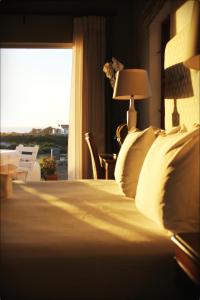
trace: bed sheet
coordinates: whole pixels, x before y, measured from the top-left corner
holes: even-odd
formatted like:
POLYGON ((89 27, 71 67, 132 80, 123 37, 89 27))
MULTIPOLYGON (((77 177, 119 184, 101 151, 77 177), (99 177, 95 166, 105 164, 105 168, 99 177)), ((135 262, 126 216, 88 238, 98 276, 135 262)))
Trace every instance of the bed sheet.
POLYGON ((174 299, 181 299, 180 291, 174 284, 175 277, 173 255, 173 247, 168 234, 137 211, 134 203, 134 199, 126 197, 122 194, 114 180, 82 180, 78 181, 55 181, 22 183, 16 182, 13 189, 13 197, 1 202, 1 255, 2 295, 7 299, 39 299, 43 300, 76 299, 145 299, 151 295, 150 299, 160 299, 161 293, 168 299, 173 295, 174 299))

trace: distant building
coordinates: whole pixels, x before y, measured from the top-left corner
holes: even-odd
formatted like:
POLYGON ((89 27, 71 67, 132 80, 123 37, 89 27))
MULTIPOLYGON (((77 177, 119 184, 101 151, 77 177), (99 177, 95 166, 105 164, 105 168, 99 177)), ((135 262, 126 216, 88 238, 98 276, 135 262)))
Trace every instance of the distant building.
POLYGON ((58 125, 59 128, 53 128, 52 133, 52 134, 57 135, 68 135, 69 129, 69 125, 67 124, 65 125, 58 125))
POLYGON ((67 124, 65 125, 60 125, 60 126, 62 129, 62 134, 67 135, 69 131, 69 125, 67 124))
POLYGON ((53 128, 52 133, 54 135, 60 134, 58 135, 62 134, 61 129, 59 128, 53 128))

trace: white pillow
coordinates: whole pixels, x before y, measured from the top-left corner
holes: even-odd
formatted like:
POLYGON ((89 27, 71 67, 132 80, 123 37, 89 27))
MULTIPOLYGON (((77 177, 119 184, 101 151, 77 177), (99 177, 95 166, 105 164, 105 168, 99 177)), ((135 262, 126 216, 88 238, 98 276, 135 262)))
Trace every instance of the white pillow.
POLYGON ((158 136, 146 155, 139 178, 135 200, 137 209, 148 217, 156 222, 161 226, 173 232, 188 231, 197 231, 199 228, 199 145, 199 127, 189 132, 163 136, 158 136))
POLYGON ((117 160, 115 170, 115 179, 124 194, 129 197, 134 197, 135 195, 139 174, 145 157, 148 150, 155 139, 155 134, 153 128, 149 127, 143 131, 129 131, 121 147, 117 160))

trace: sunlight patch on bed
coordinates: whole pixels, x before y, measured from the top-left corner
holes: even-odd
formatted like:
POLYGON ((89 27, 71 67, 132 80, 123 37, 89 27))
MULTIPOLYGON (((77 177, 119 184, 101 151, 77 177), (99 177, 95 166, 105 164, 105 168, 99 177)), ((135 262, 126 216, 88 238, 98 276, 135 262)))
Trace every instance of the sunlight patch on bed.
POLYGON ((144 234, 138 233, 135 232, 134 227, 129 229, 121 226, 116 225, 101 219, 96 216, 94 216, 91 211, 90 213, 89 207, 85 210, 70 203, 65 202, 61 200, 57 197, 46 193, 40 193, 35 189, 30 187, 24 186, 23 187, 24 191, 31 194, 36 196, 41 199, 45 201, 49 204, 53 206, 63 210, 70 214, 75 218, 99 230, 101 230, 108 233, 113 235, 121 239, 129 242, 139 240, 137 241, 142 241, 146 242, 151 241, 151 237, 145 237, 144 234))
MULTIPOLYGON (((94 181, 95 183, 95 190, 99 190, 108 193, 106 194, 116 195, 120 195, 124 197, 124 194, 123 194, 114 180, 107 180, 103 179, 101 180, 97 179, 99 180, 84 180, 84 184, 85 186, 89 186, 90 188, 94 188, 94 181), (103 181, 103 185, 102 183, 103 181)), ((134 199, 130 198, 129 200, 131 201, 134 199)), ((126 198, 128 199, 128 197, 126 198)))
MULTIPOLYGON (((136 213, 134 210, 134 219, 131 215, 130 218, 127 218, 127 214, 125 215, 121 214, 119 215, 116 211, 116 209, 112 211, 111 212, 110 207, 107 208, 103 207, 104 208, 98 207, 98 210, 102 213, 106 213, 106 216, 108 216, 126 225, 135 227, 140 228, 141 232, 143 229, 144 231, 148 230, 150 226, 149 221, 149 219, 145 224, 145 220, 142 224, 141 222, 141 219, 136 217, 135 214, 136 213)), ((154 231, 154 234, 163 235, 163 232, 165 232, 161 227, 159 232, 159 230, 158 227, 154 225, 155 226, 151 226, 151 231, 154 231)), ((96 209, 95 205, 88 202, 86 202, 88 207, 94 208, 96 209)), ((121 208, 119 207, 118 207, 119 209, 121 208)))

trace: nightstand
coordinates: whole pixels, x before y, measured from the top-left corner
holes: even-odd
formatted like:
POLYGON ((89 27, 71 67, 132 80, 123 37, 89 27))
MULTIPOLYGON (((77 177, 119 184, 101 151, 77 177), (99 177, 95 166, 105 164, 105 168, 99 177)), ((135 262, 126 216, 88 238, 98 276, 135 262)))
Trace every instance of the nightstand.
POLYGON ((171 238, 175 246, 175 258, 178 264, 182 269, 192 280, 197 286, 200 286, 200 232, 195 232, 197 233, 182 233, 176 234, 171 238))

